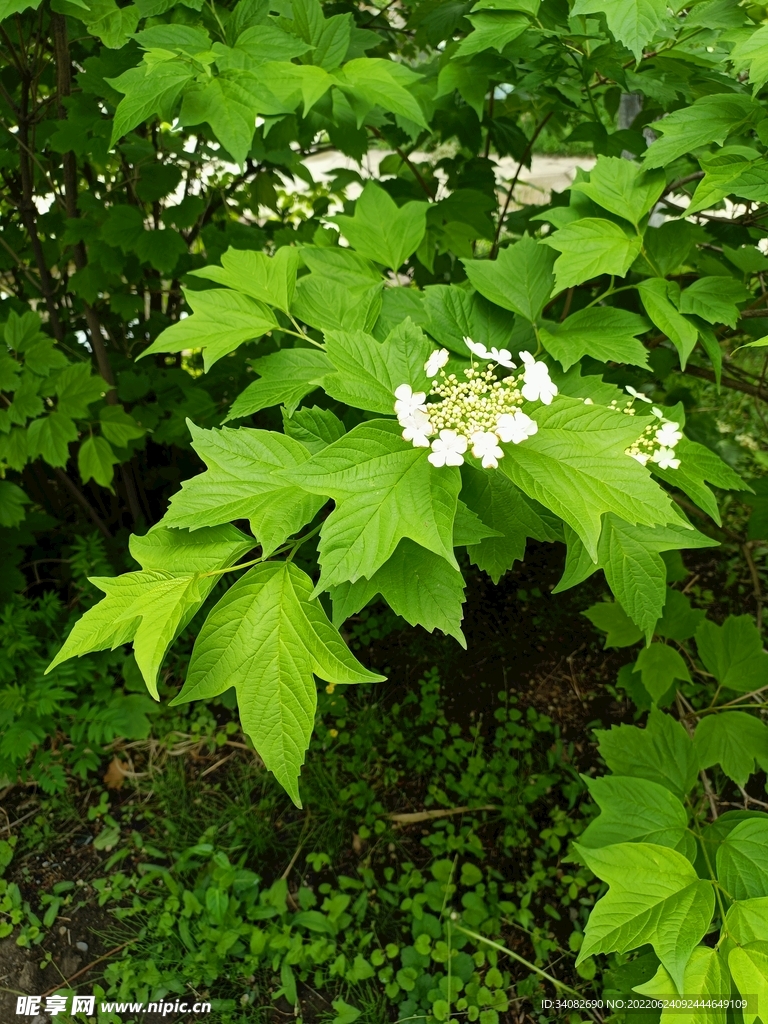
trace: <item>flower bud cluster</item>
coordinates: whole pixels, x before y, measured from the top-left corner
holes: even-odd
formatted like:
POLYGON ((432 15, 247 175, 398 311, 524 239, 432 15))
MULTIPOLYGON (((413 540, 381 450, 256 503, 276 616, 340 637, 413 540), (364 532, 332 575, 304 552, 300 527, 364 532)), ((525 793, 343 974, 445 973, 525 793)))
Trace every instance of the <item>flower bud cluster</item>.
POLYGON ((463 380, 455 373, 446 373, 444 368, 450 358, 446 349, 434 351, 424 365, 427 377, 438 378, 431 386, 428 403, 426 392, 414 392, 409 384, 402 384, 395 391, 394 410, 403 429, 402 437, 417 447, 431 448, 428 459, 436 467, 462 465, 467 451, 480 460, 484 468, 496 468, 504 453, 498 442, 519 444, 537 432, 539 425, 520 408, 524 400, 550 404, 558 390, 551 380, 546 365, 527 352, 519 353, 525 365, 519 375, 500 380, 496 377, 495 364, 515 370, 509 350, 487 349, 483 345, 465 337, 465 342, 472 355, 483 361, 489 360, 484 370, 472 359, 471 365, 463 370, 463 380))
MULTIPOLYGON (((659 408, 652 404, 653 419, 647 423, 639 437, 624 452, 644 466, 650 462, 662 469, 679 469, 680 459, 675 456, 675 448, 683 436, 679 423, 667 419, 659 408)), ((629 415, 635 415, 634 401, 638 400, 651 404, 651 399, 627 385, 626 389, 631 397, 621 411, 629 415)), ((612 408, 618 408, 618 404, 615 400, 610 403, 612 408)))

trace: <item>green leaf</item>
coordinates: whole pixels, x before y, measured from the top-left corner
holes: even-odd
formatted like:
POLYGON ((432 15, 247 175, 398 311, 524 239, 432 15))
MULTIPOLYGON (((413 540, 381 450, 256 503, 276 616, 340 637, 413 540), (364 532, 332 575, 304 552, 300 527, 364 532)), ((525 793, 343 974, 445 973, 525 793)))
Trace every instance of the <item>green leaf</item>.
POLYGON ((172 108, 182 89, 194 76, 193 66, 189 62, 167 61, 149 65, 145 63, 130 69, 117 78, 107 78, 106 82, 114 89, 124 95, 115 112, 110 143, 110 149, 120 139, 153 115, 161 116, 172 108))
POLYGON ((653 483, 645 470, 633 459, 624 454, 626 447, 637 437, 638 429, 631 419, 617 412, 564 397, 557 397, 550 406, 534 410, 539 431, 519 446, 505 446, 508 456, 499 463, 500 468, 523 492, 551 510, 571 526, 581 539, 593 561, 597 561, 597 548, 603 514, 612 511, 622 519, 649 526, 675 520, 668 497, 653 483))
POLYGON ((30 500, 21 488, 9 481, 0 480, 0 527, 13 528, 19 525, 25 517, 24 505, 28 504, 30 500))
POLYGON ((0 461, 5 463, 10 468, 20 472, 29 461, 27 431, 22 427, 13 427, 8 434, 0 434, 0 461))
POLYGON ((73 421, 67 416, 60 412, 51 412, 45 416, 35 420, 28 427, 28 448, 30 460, 40 456, 50 465, 54 467, 64 467, 68 460, 69 454, 68 450, 69 444, 77 439, 78 431, 73 421))
POLYGON ((278 62, 289 61, 306 53, 313 48, 310 44, 294 35, 284 31, 273 23, 267 22, 250 26, 237 36, 233 49, 227 48, 218 43, 214 43, 212 49, 217 55, 217 65, 221 71, 234 70, 239 69, 253 71, 255 65, 276 61, 278 62))
POLYGON ((84 9, 77 12, 77 16, 85 23, 89 34, 99 38, 109 49, 119 49, 125 45, 134 31, 139 20, 139 10, 133 3, 120 9, 114 0, 89 0, 88 6, 77 4, 84 9))
POLYGON ((186 255, 188 251, 184 238, 176 231, 170 228, 144 231, 133 249, 140 260, 148 263, 165 276, 171 276, 181 257, 186 255))
POLYGON ((768 897, 762 897, 748 900, 738 901, 732 904, 727 913, 723 931, 734 941, 742 946, 755 941, 763 939, 768 933, 768 897))
POLYGON ((654 701, 659 701, 670 688, 675 681, 691 681, 690 673, 681 655, 673 648, 660 643, 654 643, 640 651, 634 671, 640 673, 643 685, 654 701))
POLYGON ((100 236, 102 240, 126 254, 135 247, 144 232, 144 217, 141 210, 126 203, 112 206, 108 210, 106 218, 100 229, 100 236))
MULTIPOLYGON (((646 172, 638 163, 619 157, 609 157, 601 155, 589 175, 589 181, 580 180, 571 185, 571 190, 586 195, 597 204, 615 215, 627 220, 637 228, 642 220, 652 209, 664 188, 666 180, 663 172, 646 172)), ((627 7, 632 6, 632 0, 622 6, 627 7)))
POLYGON ((741 900, 768 896, 768 819, 752 819, 740 822, 723 841, 718 849, 716 859, 718 880, 732 899, 741 900))
POLYGON ((192 348, 202 348, 205 370, 209 370, 214 363, 240 346, 244 342, 257 339, 279 326, 273 314, 265 305, 237 292, 224 289, 212 289, 204 291, 183 290, 186 300, 194 312, 165 330, 138 358, 157 353, 177 352, 192 348))
MULTIPOLYGON (((734 152, 729 146, 723 151, 699 159, 706 173, 698 185, 686 212, 686 216, 717 206, 726 196, 733 195, 743 199, 760 202, 765 200, 768 195, 768 170, 763 159, 753 160, 748 159, 748 151, 734 152)), ((732 260, 736 265, 740 265, 741 260, 732 260)))
POLYGON ((735 616, 729 615, 721 627, 709 620, 703 621, 697 629, 695 638, 699 655, 705 666, 722 686, 740 693, 755 691, 768 684, 768 654, 764 653, 761 636, 749 615, 735 616))
POLYGON ((382 308, 382 295, 383 281, 380 273, 371 262, 348 249, 337 247, 318 249, 302 248, 302 257, 312 273, 299 278, 291 311, 294 317, 322 330, 362 330, 370 332, 382 308))
POLYGON ((0 22, 15 14, 21 13, 27 10, 37 10, 43 0, 1 0, 0 5, 0 22))
POLYGON ((662 846, 640 843, 621 843, 592 851, 575 844, 575 848, 588 867, 610 886, 608 893, 597 902, 589 918, 576 964, 598 952, 626 952, 649 942, 679 990, 683 991, 684 970, 694 949, 708 930, 714 909, 715 898, 711 883, 698 878, 692 864, 679 852, 662 846))
POLYGON ((461 97, 475 112, 480 121, 483 117, 483 112, 488 92, 488 76, 482 74, 476 66, 471 64, 463 64, 453 61, 449 61, 440 69, 436 99, 457 91, 461 97))
POLYGON ((649 464, 653 474, 672 486, 683 491, 720 526, 721 520, 717 502, 706 482, 726 490, 747 490, 748 486, 735 471, 714 452, 702 445, 683 437, 674 450, 681 463, 677 469, 662 470, 655 464, 649 464))
POLYGON ((667 8, 664 0, 577 0, 571 11, 571 16, 595 14, 604 14, 609 29, 616 40, 622 43, 633 52, 638 61, 641 57, 645 46, 652 41, 667 16, 667 8))
POLYGON ((460 474, 448 466, 438 470, 428 462, 426 450, 412 447, 401 439, 399 423, 389 420, 374 420, 358 426, 303 464, 284 474, 285 478, 310 492, 333 497, 336 507, 323 525, 319 547, 321 574, 318 590, 372 576, 393 554, 400 540, 406 537, 447 560, 454 569, 459 569, 453 554, 453 527, 460 484, 460 474))
POLYGON ((188 422, 194 448, 207 467, 207 471, 183 483, 181 491, 172 496, 169 509, 162 522, 167 526, 184 527, 194 531, 203 526, 213 526, 239 519, 247 519, 264 555, 269 555, 289 537, 313 518, 324 502, 287 481, 281 470, 302 466, 310 453, 297 441, 280 433, 249 428, 204 430, 188 422))
POLYGON ((381 344, 372 336, 361 331, 351 332, 333 332, 326 334, 326 354, 337 371, 323 378, 323 387, 330 396, 347 404, 378 413, 393 414, 395 400, 394 393, 399 384, 410 383, 414 390, 428 389, 428 381, 423 366, 433 349, 423 332, 407 319, 381 344))
POLYGON ((301 349, 295 348, 282 350, 251 362, 252 368, 260 375, 260 379, 249 385, 236 399, 223 423, 248 416, 265 408, 280 404, 284 404, 289 415, 294 413, 302 399, 318 387, 323 377, 333 369, 333 365, 324 353, 313 349, 301 349))
POLYGON ((333 1001, 332 1005, 336 1015, 331 1024, 353 1024, 360 1016, 362 1011, 346 1003, 343 999, 340 998, 333 1001))
POLYGON ((728 964, 734 981, 743 998, 749 997, 748 1008, 741 1011, 744 1024, 752 1024, 763 1016, 763 1009, 768 1003, 768 941, 755 941, 743 947, 732 949, 728 957, 728 964), (760 1013, 756 1012, 759 1007, 760 1013))
POLYGON ((359 128, 366 114, 373 106, 379 106, 384 110, 400 115, 422 128, 430 128, 417 99, 409 89, 421 80, 417 74, 403 64, 381 58, 357 58, 348 61, 343 68, 333 73, 340 88, 346 93, 356 112, 359 128))
POLYGON ((561 364, 566 371, 586 354, 602 361, 616 361, 644 367, 648 367, 648 353, 644 345, 635 337, 647 330, 647 324, 640 316, 620 309, 608 307, 593 307, 578 311, 559 324, 548 321, 541 323, 540 334, 542 344, 561 364))
POLYGON ((582 776, 591 796, 602 810, 599 816, 591 821, 579 838, 580 844, 590 849, 626 842, 645 842, 675 849, 681 848, 688 833, 688 814, 681 801, 662 785, 642 778, 611 776, 592 778, 582 776))
POLYGON ((58 348, 53 340, 40 335, 34 343, 25 346, 24 351, 25 367, 40 376, 46 376, 51 370, 64 368, 68 366, 67 358, 58 348))
POLYGON ((271 257, 263 252, 230 248, 221 256, 222 267, 210 266, 191 272, 191 276, 201 277, 241 292, 263 303, 274 306, 284 312, 288 312, 294 297, 297 273, 301 258, 300 251, 292 246, 283 246, 271 257))
POLYGON ((730 998, 731 984, 729 973, 722 956, 718 950, 699 945, 692 953, 684 972, 682 988, 678 989, 664 967, 660 966, 655 976, 649 982, 633 987, 633 992, 670 1001, 679 996, 692 1001, 685 1009, 662 1009, 661 1021, 666 1024, 678 1018, 686 1024, 726 1024, 727 1012, 721 1001, 730 998))
POLYGON ((604 648, 614 647, 619 648, 631 646, 643 639, 643 633, 629 617, 620 604, 616 602, 605 602, 601 601, 593 605, 582 613, 589 619, 596 628, 606 633, 604 648))
POLYGON ((746 301, 749 295, 743 285, 732 277, 705 277, 697 279, 680 294, 680 312, 699 316, 710 323, 723 323, 733 328, 735 327, 739 317, 738 303, 746 301))
POLYGON ((93 577, 89 580, 107 595, 77 621, 64 644, 47 669, 46 673, 67 659, 133 641, 136 660, 150 693, 158 700, 157 675, 166 651, 203 602, 219 577, 205 574, 230 565, 253 547, 253 541, 230 525, 189 534, 157 526, 144 537, 131 537, 130 551, 143 568, 115 578, 93 577))
POLYGON ((600 754, 610 770, 618 775, 626 775, 647 779, 660 784, 683 800, 697 782, 699 768, 698 761, 692 740, 682 725, 671 716, 652 706, 645 728, 627 725, 613 726, 609 731, 595 730, 600 754))
POLYGON ((541 541, 555 540, 555 534, 529 500, 505 477, 497 473, 487 473, 466 465, 462 472, 462 497, 471 511, 475 512, 482 522, 500 535, 490 536, 468 546, 470 561, 488 574, 495 584, 511 568, 516 560, 523 561, 528 536, 541 541))
POLYGON ((4 352, 0 351, 0 389, 7 392, 13 392, 18 384, 18 378, 21 371, 21 366, 11 356, 4 352))
POLYGON ((764 25, 749 36, 749 38, 737 43, 730 52, 729 59, 733 62, 735 71, 740 72, 749 67, 749 81, 754 87, 753 91, 755 95, 768 80, 768 26, 764 25))
MULTIPOLYGON (((462 260, 469 279, 478 292, 497 305, 513 312, 532 322, 537 320, 552 291, 554 280, 552 269, 554 261, 552 253, 527 236, 515 244, 499 251, 496 260, 462 260)), ((485 341, 470 334, 474 341, 485 341)))
POLYGON ((114 472, 113 467, 120 461, 113 451, 108 441, 100 437, 91 436, 82 443, 78 452, 78 471, 84 484, 90 479, 94 479, 97 484, 111 489, 114 472))
POLYGON ((21 315, 17 314, 14 310, 10 310, 7 320, 2 329, 2 336, 9 348, 20 353, 27 351, 42 339, 50 340, 41 332, 41 321, 39 315, 31 310, 21 315))
POLYGON ((700 874, 707 876, 711 875, 716 859, 717 851, 722 843, 739 823, 749 820, 757 820, 768 821, 768 814, 758 811, 740 810, 724 811, 715 819, 702 829, 699 838, 700 845, 702 849, 698 865, 700 874))
POLYGON ((412 201, 398 207, 392 198, 382 188, 369 181, 357 201, 353 217, 339 215, 331 219, 337 223, 343 235, 358 253, 396 271, 400 268, 406 258, 414 253, 425 235, 427 203, 412 201))
POLYGON ((300 442, 313 454, 322 450, 343 436, 346 431, 343 423, 331 411, 316 407, 298 409, 291 417, 283 412, 284 433, 300 442))
POLYGON ((659 552, 690 548, 703 548, 717 546, 717 542, 694 530, 675 524, 651 527, 630 525, 615 515, 606 515, 598 547, 598 563, 603 570, 612 592, 629 616, 650 640, 657 620, 661 617, 666 597, 666 568, 659 552))
POLYGON ((364 669, 350 653, 318 602, 311 599, 312 582, 294 563, 272 562, 255 566, 236 582, 212 610, 201 630, 194 647, 185 684, 173 704, 213 697, 235 685, 242 725, 268 769, 272 771, 299 807, 298 779, 314 723, 316 704, 316 686, 313 675, 332 683, 376 682, 384 678, 364 669))
POLYGON ((30 418, 37 416, 44 410, 43 401, 37 394, 41 381, 30 373, 25 373, 22 377, 11 404, 8 409, 9 421, 22 425, 30 418))
POLYGON ((439 556, 406 538, 399 542, 392 557, 368 579, 362 578, 353 583, 343 583, 331 589, 334 625, 338 626, 370 602, 379 593, 394 611, 412 625, 420 625, 431 633, 436 628, 456 638, 461 645, 467 647, 460 625, 463 616, 464 580, 460 573, 439 556))
POLYGON ((205 29, 197 26, 180 24, 156 24, 135 34, 134 38, 143 49, 161 49, 182 52, 193 56, 197 54, 207 52, 211 47, 211 38, 205 29))
POLYGON ((130 441, 139 439, 145 435, 146 430, 138 424, 134 418, 126 412, 122 405, 115 404, 102 407, 99 412, 99 418, 103 435, 110 442, 118 447, 126 447, 130 441))
POLYGON ((57 411, 71 418, 86 418, 89 413, 88 406, 102 397, 109 386, 101 377, 92 375, 90 365, 86 363, 75 363, 67 366, 56 376, 54 388, 58 398, 57 411))
POLYGON ((654 130, 663 136, 651 144, 644 159, 644 165, 648 168, 662 168, 681 156, 700 147, 715 144, 722 146, 728 136, 738 134, 764 116, 760 106, 747 96, 735 93, 719 93, 701 97, 691 105, 673 112, 656 122, 654 130))
MULTIPOLYGON (((222 76, 212 77, 190 89, 186 89, 179 122, 186 127, 207 122, 220 142, 240 167, 244 165, 252 144, 256 126, 256 119, 259 115, 288 112, 297 106, 300 98, 297 94, 294 104, 287 99, 275 98, 269 91, 249 88, 250 77, 246 75, 233 79, 222 76), (268 98, 266 103, 260 102, 266 93, 268 98)), ((276 83, 268 79, 271 87, 276 83)))
POLYGON ((651 320, 672 342, 679 353, 681 368, 685 369, 686 362, 698 339, 698 331, 695 325, 679 313, 668 297, 675 285, 661 278, 650 278, 639 283, 638 287, 646 312, 651 320))
POLYGON ((701 769, 708 768, 715 764, 720 764, 725 774, 743 788, 752 774, 756 771, 755 761, 762 767, 768 766, 768 726, 755 716, 739 711, 718 711, 700 718, 694 737, 696 751, 701 769))
POLYGON ((544 239, 543 243, 561 252, 554 265, 557 291, 580 284, 605 273, 623 278, 640 252, 642 241, 640 236, 630 236, 623 228, 611 221, 599 218, 587 217, 575 221, 562 227, 551 236, 544 239))
POLYGON ((481 518, 460 499, 457 504, 457 510, 454 522, 454 547, 464 546, 468 547, 479 544, 484 539, 501 535, 500 531, 496 530, 485 525, 481 518))
POLYGON ((489 11, 466 16, 473 26, 474 31, 463 39, 455 53, 455 57, 466 57, 492 48, 501 52, 507 44, 519 37, 530 25, 530 20, 523 14, 504 11, 489 11))
POLYGON ((655 631, 659 636, 681 642, 692 638, 705 615, 704 610, 691 608, 690 600, 685 594, 667 587, 662 616, 656 624, 655 631))
POLYGON ((329 71, 339 67, 343 61, 350 45, 352 29, 352 17, 350 13, 333 15, 324 21, 322 30, 314 42, 314 48, 311 62, 329 71))
MULTIPOLYGON (((499 349, 508 347, 514 324, 514 318, 493 304, 477 292, 473 294, 458 286, 430 285, 423 291, 424 301, 423 306, 428 318, 425 329, 439 344, 448 348, 462 357, 467 358, 467 347, 462 338, 469 337, 489 348, 495 347, 499 349)), ((398 290, 410 295, 410 290, 398 290)))

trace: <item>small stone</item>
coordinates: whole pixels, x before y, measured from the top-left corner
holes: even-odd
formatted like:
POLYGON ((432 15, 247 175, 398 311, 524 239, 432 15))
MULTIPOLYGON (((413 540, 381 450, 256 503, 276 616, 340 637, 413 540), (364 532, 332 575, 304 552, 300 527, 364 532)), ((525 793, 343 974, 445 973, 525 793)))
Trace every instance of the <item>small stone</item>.
POLYGON ((89 947, 87 943, 82 941, 75 942, 76 949, 82 952, 87 952, 89 947))

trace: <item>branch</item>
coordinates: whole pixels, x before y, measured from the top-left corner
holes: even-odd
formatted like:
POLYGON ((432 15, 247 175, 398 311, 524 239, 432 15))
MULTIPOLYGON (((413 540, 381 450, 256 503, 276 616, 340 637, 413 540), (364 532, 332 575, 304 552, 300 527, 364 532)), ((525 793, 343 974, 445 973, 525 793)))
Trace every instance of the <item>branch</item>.
POLYGON ((703 178, 705 172, 699 171, 700 172, 695 172, 676 180, 666 186, 661 195, 664 196, 677 190, 684 185, 703 178))
POLYGON ((54 468, 54 472, 57 479, 69 492, 75 501, 82 507, 105 538, 111 539, 111 534, 108 528, 82 492, 66 473, 61 468, 54 468))
POLYGON ((6 183, 18 207, 20 216, 26 230, 40 277, 40 286, 45 302, 53 334, 57 341, 63 340, 63 330, 55 297, 55 289, 45 259, 37 227, 36 217, 37 211, 33 201, 34 187, 30 161, 29 132, 29 78, 23 77, 21 85, 21 101, 18 120, 19 164, 21 181, 21 193, 14 185, 12 179, 5 178, 6 183))
POLYGON ((506 196, 503 208, 499 218, 490 255, 491 260, 498 254, 499 240, 505 218, 516 186, 523 167, 539 135, 549 120, 553 115, 554 111, 550 111, 538 124, 522 155, 506 196))
MULTIPOLYGON (((736 378, 722 376, 720 382, 722 386, 744 393, 768 403, 768 392, 757 386, 734 379, 736 378)), ((715 373, 702 367, 694 366, 690 364, 685 367, 685 372, 710 382, 717 383, 717 379, 715 373)))
MULTIPOLYGON (((411 162, 410 157, 399 148, 395 146, 394 149, 397 154, 410 170, 423 190, 432 201, 435 201, 436 196, 432 189, 428 185, 426 181, 416 166, 411 162)), ((376 127, 368 126, 375 136, 389 145, 387 141, 376 127)))
MULTIPOLYGON (((71 93, 71 65, 66 20, 62 14, 51 13, 51 21, 56 69, 58 116, 63 120, 66 113, 64 101, 71 93)), ((83 301, 84 313, 90 336, 93 354, 100 374, 109 386, 105 398, 109 404, 117 404, 117 397, 114 387, 114 378, 97 314, 91 305, 83 301)), ((78 184, 77 161, 74 152, 68 151, 62 157, 64 177, 65 207, 68 219, 79 219, 77 199, 78 184)), ((80 241, 73 246, 74 261, 78 271, 84 269, 87 264, 87 254, 84 243, 80 241)))

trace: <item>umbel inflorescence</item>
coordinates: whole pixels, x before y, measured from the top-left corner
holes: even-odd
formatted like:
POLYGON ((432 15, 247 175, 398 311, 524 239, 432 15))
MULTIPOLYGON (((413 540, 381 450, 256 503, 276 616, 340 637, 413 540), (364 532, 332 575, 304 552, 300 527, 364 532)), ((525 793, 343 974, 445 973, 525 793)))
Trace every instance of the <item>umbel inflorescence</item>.
MULTIPOLYGON (((496 375, 496 366, 518 369, 507 349, 488 348, 465 337, 465 343, 473 357, 470 366, 463 369, 463 381, 454 373, 446 373, 445 367, 450 357, 447 349, 435 350, 424 365, 426 376, 435 379, 429 392, 414 392, 410 384, 402 383, 395 391, 394 410, 403 429, 402 438, 417 447, 431 448, 428 459, 435 467, 462 466, 467 450, 487 468, 496 468, 505 453, 498 442, 519 444, 538 432, 538 423, 520 409, 524 400, 549 405, 558 392, 545 364, 526 351, 519 353, 524 366, 519 374, 500 379, 496 375)), ((666 419, 662 411, 652 406, 653 418, 625 453, 644 466, 651 462, 663 469, 677 469, 681 462, 675 455, 675 447, 683 436, 678 423, 666 419)), ((622 409, 616 399, 609 404, 611 409, 635 416, 634 400, 652 403, 648 397, 628 386, 629 398, 622 409)))
POLYGON ((436 400, 427 402, 427 392, 414 392, 410 384, 402 384, 395 391, 394 410, 403 429, 403 438, 417 447, 431 448, 428 459, 436 467, 463 465, 465 454, 470 447, 473 457, 480 459, 484 468, 496 468, 504 453, 498 442, 519 444, 538 431, 537 423, 520 408, 524 400, 550 404, 558 389, 550 379, 546 364, 537 360, 528 352, 521 352, 520 357, 525 365, 521 373, 501 380, 496 376, 496 366, 517 369, 507 349, 488 348, 465 337, 464 342, 476 360, 487 362, 485 369, 473 358, 470 366, 462 371, 464 379, 444 370, 450 356, 446 349, 435 351, 424 365, 428 377, 435 378, 428 397, 436 400))

